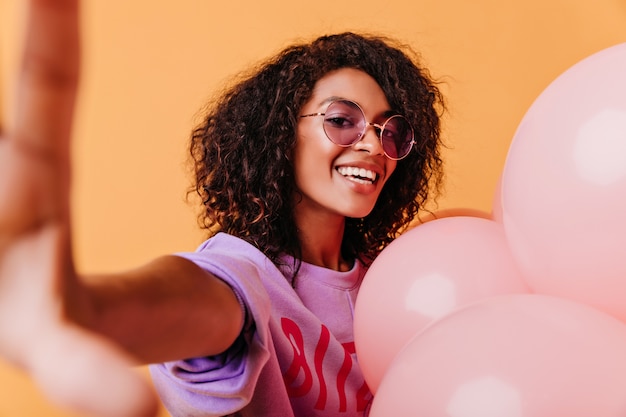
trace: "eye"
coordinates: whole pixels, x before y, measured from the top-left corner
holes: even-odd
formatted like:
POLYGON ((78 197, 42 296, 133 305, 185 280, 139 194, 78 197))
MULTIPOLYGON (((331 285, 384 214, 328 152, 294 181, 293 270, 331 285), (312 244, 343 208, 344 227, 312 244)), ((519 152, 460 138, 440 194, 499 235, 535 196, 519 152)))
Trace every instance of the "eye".
POLYGON ((354 127, 356 123, 353 117, 349 115, 335 114, 329 114, 327 113, 323 122, 333 128, 342 129, 350 129, 354 127))
POLYGON ((383 131, 383 137, 384 137, 395 140, 398 136, 398 133, 395 127, 390 126, 386 126, 384 130, 383 131))
POLYGON ((399 140, 403 140, 409 135, 410 127, 404 119, 400 117, 394 116, 386 122, 385 127, 383 132, 383 136, 387 138, 393 139, 394 141, 399 140))
POLYGON ((360 109, 357 104, 347 100, 339 100, 330 104, 326 111, 324 120, 325 126, 329 128, 345 130, 352 129, 361 129, 364 123, 364 117, 360 109))

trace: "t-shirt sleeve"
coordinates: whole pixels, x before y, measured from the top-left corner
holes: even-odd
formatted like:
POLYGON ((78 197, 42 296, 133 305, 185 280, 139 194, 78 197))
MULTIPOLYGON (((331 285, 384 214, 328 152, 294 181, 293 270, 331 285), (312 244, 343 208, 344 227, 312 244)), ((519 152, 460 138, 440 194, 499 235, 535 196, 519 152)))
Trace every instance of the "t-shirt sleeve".
POLYGON ((173 417, 182 416, 221 416, 230 414, 245 407, 251 400, 260 374, 270 355, 271 343, 268 327, 270 310, 269 299, 259 277, 267 260, 261 253, 243 241, 231 237, 216 244, 205 243, 197 252, 178 255, 189 259, 225 282, 232 288, 239 300, 245 315, 244 326, 238 338, 226 351, 218 355, 174 361, 150 366, 153 381, 163 403, 173 417))

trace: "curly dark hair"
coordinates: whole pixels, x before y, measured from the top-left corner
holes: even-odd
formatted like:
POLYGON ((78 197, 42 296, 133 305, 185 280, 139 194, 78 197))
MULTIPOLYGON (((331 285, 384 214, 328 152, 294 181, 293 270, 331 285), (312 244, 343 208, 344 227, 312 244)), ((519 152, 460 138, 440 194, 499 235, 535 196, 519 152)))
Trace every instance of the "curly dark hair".
POLYGON ((295 134, 301 108, 309 99, 317 81, 331 71, 343 68, 359 69, 373 77, 383 90, 391 107, 406 117, 413 125, 417 142, 408 157, 400 161, 382 191, 373 210, 364 218, 347 218, 341 253, 348 260, 358 259, 367 264, 409 225, 432 194, 439 191, 442 179, 440 117, 445 107, 442 95, 427 70, 420 66, 417 54, 408 47, 386 38, 352 33, 343 33, 318 38, 310 43, 290 46, 246 75, 220 95, 209 107, 203 122, 193 130, 190 149, 195 173, 195 184, 191 192, 200 194, 204 207, 198 222, 213 233, 220 231, 242 238, 255 246, 277 265, 284 254, 300 259, 301 249, 293 213, 296 189, 292 157, 296 141, 295 134))

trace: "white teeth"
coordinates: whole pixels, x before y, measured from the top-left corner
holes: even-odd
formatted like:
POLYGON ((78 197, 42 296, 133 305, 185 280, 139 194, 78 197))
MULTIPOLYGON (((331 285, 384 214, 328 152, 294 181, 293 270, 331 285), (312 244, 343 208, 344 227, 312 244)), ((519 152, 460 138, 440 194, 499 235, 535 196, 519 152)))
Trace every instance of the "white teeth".
POLYGON ((352 177, 355 179, 362 181, 366 178, 370 183, 375 181, 377 178, 377 174, 373 171, 362 168, 354 167, 340 167, 336 170, 342 175, 348 177, 352 177))

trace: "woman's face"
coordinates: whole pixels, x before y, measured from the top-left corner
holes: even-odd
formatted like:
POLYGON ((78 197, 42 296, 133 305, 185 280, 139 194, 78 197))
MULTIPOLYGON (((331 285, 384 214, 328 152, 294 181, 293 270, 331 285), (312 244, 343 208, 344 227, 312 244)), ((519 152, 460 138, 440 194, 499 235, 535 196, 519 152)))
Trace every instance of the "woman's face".
MULTIPOLYGON (((296 186, 300 193, 296 211, 299 218, 304 212, 315 216, 326 215, 357 218, 363 217, 371 212, 385 183, 395 169, 397 162, 386 157, 374 128, 369 126, 361 140, 349 147, 340 147, 329 140, 323 128, 323 116, 301 117, 297 127, 294 160, 296 186)), ((311 99, 302 107, 301 115, 325 112, 330 101, 336 99, 346 99, 357 103, 361 108, 368 122, 383 123, 391 109, 383 91, 373 78, 364 72, 350 68, 344 68, 329 73, 316 83, 311 99)))

